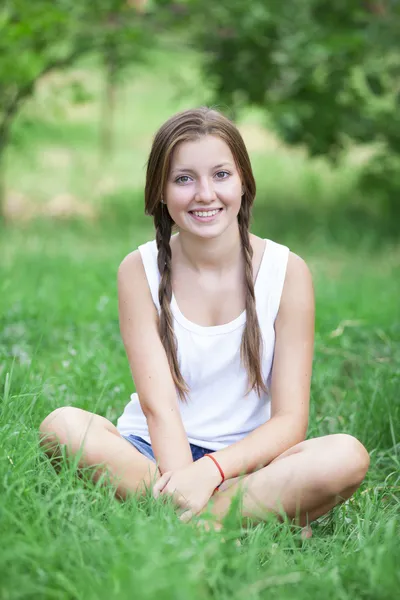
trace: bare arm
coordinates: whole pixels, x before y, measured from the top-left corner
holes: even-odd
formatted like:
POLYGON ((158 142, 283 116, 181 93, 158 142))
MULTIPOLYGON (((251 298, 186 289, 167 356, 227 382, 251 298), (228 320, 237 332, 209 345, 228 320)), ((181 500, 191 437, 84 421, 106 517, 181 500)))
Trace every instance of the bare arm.
POLYGON ((193 462, 188 440, 182 423, 175 386, 171 375, 166 354, 160 339, 158 329, 158 314, 153 302, 139 251, 130 253, 122 262, 118 272, 118 289, 120 330, 141 406, 146 417, 153 450, 161 472, 179 469, 193 462))
MULTIPOLYGON (((291 253, 289 259, 284 287, 278 315, 275 324, 276 338, 271 387, 271 419, 256 429, 242 440, 214 454, 221 466, 227 479, 256 470, 267 465, 280 454, 305 438, 308 424, 310 387, 312 368, 314 337, 314 295, 311 275, 305 261, 291 253)), ((208 460, 208 470, 217 468, 208 460)))

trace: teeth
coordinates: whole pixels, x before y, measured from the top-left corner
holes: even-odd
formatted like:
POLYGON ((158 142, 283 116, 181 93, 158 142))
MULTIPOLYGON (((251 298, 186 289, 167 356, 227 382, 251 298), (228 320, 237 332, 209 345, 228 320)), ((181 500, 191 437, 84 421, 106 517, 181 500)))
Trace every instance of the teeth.
POLYGON ((215 210, 211 211, 193 211, 193 214, 200 217, 206 217, 213 216, 219 212, 219 210, 215 210))

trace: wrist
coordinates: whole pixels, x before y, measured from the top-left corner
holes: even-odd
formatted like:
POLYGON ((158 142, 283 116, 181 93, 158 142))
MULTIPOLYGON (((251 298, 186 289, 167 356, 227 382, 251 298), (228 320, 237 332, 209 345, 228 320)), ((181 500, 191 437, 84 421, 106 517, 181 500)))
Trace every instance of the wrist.
POLYGON ((205 464, 208 464, 208 471, 213 481, 218 488, 225 480, 225 476, 223 471, 218 461, 210 454, 206 454, 201 460, 204 460, 205 464))

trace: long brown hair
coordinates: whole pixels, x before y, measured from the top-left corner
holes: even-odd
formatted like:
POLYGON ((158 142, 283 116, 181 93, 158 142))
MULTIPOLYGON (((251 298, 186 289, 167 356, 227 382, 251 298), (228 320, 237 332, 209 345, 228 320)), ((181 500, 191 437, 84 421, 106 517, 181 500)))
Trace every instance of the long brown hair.
POLYGON ((156 232, 156 240, 158 251, 158 267, 161 277, 158 295, 161 308, 159 326, 161 340, 166 352, 172 376, 180 398, 186 401, 189 390, 180 371, 177 355, 177 344, 173 324, 173 318, 170 304, 172 296, 170 239, 174 223, 162 201, 171 163, 172 153, 178 144, 185 141, 192 141, 206 135, 219 136, 230 148, 241 177, 244 191, 238 216, 238 222, 243 254, 245 262, 246 300, 246 323, 241 342, 241 359, 248 375, 248 390, 246 395, 254 388, 259 396, 262 391, 267 391, 262 375, 261 363, 262 351, 262 337, 256 310, 252 262, 253 250, 250 243, 249 232, 252 205, 255 197, 256 187, 249 157, 243 140, 236 126, 227 118, 217 111, 206 107, 188 110, 176 114, 166 121, 156 133, 148 160, 145 191, 145 214, 153 216, 156 232))

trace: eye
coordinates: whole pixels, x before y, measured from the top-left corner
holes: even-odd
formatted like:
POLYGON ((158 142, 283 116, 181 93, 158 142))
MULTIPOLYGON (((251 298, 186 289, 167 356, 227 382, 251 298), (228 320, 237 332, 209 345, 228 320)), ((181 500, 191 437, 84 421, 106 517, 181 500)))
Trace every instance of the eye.
POLYGON ((190 179, 190 177, 188 176, 180 176, 174 181, 177 183, 187 183, 190 179))
POLYGON ((216 173, 217 180, 218 179, 224 179, 230 175, 230 173, 226 171, 220 171, 216 173))

